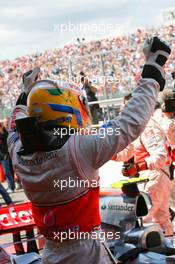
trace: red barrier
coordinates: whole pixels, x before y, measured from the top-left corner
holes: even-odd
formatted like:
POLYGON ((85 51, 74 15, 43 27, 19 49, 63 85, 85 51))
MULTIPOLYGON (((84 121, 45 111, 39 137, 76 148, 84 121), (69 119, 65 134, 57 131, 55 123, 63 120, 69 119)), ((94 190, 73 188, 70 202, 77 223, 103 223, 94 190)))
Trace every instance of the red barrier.
POLYGON ((28 202, 26 203, 20 204, 7 207, 4 207, 0 208, 0 234, 11 233, 22 230, 26 230, 35 226, 35 223, 32 214, 31 205, 32 204, 28 202))
POLYGON ((0 163, 0 183, 4 182, 5 180, 5 176, 2 165, 0 163))

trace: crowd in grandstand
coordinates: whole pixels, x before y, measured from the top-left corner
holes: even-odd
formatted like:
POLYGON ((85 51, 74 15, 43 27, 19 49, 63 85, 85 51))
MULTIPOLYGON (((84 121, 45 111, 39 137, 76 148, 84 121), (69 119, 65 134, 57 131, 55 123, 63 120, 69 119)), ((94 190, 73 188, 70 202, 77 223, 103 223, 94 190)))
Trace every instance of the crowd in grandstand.
POLYGON ((64 80, 74 76, 74 80, 78 80, 79 72, 83 70, 93 81, 94 83, 98 84, 99 90, 98 96, 103 94, 103 86, 106 85, 109 97, 115 95, 120 95, 135 87, 137 81, 140 75, 140 69, 144 62, 144 56, 140 51, 146 38, 155 34, 167 41, 171 46, 172 50, 172 54, 166 66, 167 78, 169 80, 168 84, 173 81, 171 73, 175 71, 175 42, 173 41, 175 36, 175 27, 171 25, 147 30, 145 29, 139 29, 133 34, 104 39, 100 41, 93 41, 67 45, 60 49, 48 50, 44 52, 25 56, 19 57, 12 61, 8 60, 0 61, 0 91, 1 99, 0 103, 1 107, 6 106, 11 107, 20 93, 20 86, 22 74, 26 71, 38 66, 41 68, 41 78, 49 78, 56 79, 60 78, 64 80), (105 74, 106 80, 104 77, 105 74))

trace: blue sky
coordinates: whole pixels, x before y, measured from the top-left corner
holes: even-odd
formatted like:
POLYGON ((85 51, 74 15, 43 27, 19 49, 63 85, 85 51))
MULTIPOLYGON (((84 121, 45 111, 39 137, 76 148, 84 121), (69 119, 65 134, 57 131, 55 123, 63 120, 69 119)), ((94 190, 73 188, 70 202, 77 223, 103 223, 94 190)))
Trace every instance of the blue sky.
POLYGON ((0 59, 10 58, 11 59, 21 55, 29 54, 51 48, 61 47, 68 43, 75 43, 78 36, 79 37, 85 37, 86 41, 89 41, 93 39, 100 39, 108 36, 120 34, 126 32, 133 31, 135 28, 145 26, 149 27, 159 25, 163 23, 162 16, 162 10, 175 7, 175 0, 106 0, 88 0, 84 1, 76 0, 32 0, 28 1, 18 0, 0 0, 0 59), (62 32, 59 31, 62 27, 62 32), (74 27, 69 26, 74 25, 74 27))

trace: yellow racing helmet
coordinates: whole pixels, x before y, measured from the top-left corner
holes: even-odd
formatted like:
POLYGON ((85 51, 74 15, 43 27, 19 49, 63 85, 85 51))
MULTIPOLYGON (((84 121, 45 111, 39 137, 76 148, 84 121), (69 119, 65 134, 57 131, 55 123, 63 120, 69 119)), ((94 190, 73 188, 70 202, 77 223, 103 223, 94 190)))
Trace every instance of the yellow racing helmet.
POLYGON ((80 88, 75 84, 67 83, 63 81, 42 80, 33 84, 30 88, 30 92, 27 100, 28 112, 29 116, 37 118, 39 122, 46 126, 54 125, 59 126, 64 126, 78 129, 81 128, 85 128, 91 125, 91 118, 89 108, 86 99, 81 92, 80 88))

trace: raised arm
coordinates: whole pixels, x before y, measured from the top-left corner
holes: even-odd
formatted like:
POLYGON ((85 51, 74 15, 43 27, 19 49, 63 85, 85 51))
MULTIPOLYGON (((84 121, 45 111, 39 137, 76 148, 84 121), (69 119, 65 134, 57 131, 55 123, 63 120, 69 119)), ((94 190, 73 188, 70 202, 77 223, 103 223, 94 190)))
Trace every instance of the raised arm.
POLYGON ((110 159, 115 153, 119 152, 129 145, 133 141, 142 133, 154 110, 159 90, 163 89, 165 84, 164 73, 162 66, 164 65, 170 53, 170 48, 164 43, 157 38, 155 38, 146 43, 146 47, 144 50, 146 58, 146 63, 143 69, 142 78, 139 83, 138 86, 133 93, 133 96, 121 113, 121 115, 112 120, 107 128, 101 134, 101 130, 97 135, 79 136, 75 136, 70 139, 72 145, 74 143, 75 153, 76 153, 75 162, 79 160, 81 165, 85 167, 89 166, 97 169, 110 159))

